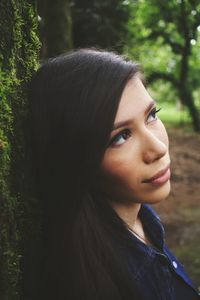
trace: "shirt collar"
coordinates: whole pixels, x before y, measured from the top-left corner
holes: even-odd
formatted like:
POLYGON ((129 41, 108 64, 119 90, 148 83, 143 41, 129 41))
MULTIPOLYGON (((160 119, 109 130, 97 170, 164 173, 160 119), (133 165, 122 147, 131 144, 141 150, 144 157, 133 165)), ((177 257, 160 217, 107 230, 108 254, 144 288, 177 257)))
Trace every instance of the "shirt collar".
POLYGON ((128 229, 127 234, 127 241, 128 249, 126 249, 126 253, 128 261, 128 266, 131 272, 135 279, 140 278, 146 272, 146 268, 152 263, 155 257, 159 252, 163 252, 164 240, 164 230, 159 218, 155 212, 150 206, 145 204, 141 206, 139 213, 140 218, 145 230, 149 236, 154 246, 145 244, 141 241, 132 233, 128 229))
POLYGON ((159 217, 153 209, 148 205, 145 204, 141 206, 139 213, 139 218, 140 218, 145 230, 150 238, 153 244, 154 245, 160 250, 162 251, 163 249, 164 244, 165 234, 164 228, 160 221, 160 219, 159 217))

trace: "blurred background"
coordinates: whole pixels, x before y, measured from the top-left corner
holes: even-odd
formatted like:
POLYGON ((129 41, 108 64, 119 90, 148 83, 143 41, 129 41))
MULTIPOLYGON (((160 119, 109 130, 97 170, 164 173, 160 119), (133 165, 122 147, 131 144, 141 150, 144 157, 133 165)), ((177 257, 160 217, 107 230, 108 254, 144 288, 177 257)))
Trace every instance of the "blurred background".
POLYGON ((0 168, 1 207, 0 222, 1 227, 0 252, 0 260, 3 266, 0 272, 0 281, 3 287, 0 291, 1 299, 19 299, 21 287, 27 283, 22 274, 24 265, 22 257, 26 255, 26 238, 31 230, 37 240, 41 225, 34 226, 30 219, 39 215, 37 206, 27 172, 27 158, 26 153, 22 151, 24 143, 23 130, 23 119, 26 112, 26 84, 34 71, 38 68, 39 64, 49 58, 75 48, 88 47, 97 47, 115 51, 139 62, 146 79, 148 90, 161 109, 159 116, 166 126, 169 134, 172 163, 172 191, 167 200, 154 207, 159 213, 166 228, 166 241, 173 251, 183 264, 196 285, 200 286, 200 164, 200 0, 61 0, 53 1, 47 0, 29 1, 15 0, 11 1, 0 0, 0 98, 0 168), (27 196, 30 201, 27 205, 27 196))

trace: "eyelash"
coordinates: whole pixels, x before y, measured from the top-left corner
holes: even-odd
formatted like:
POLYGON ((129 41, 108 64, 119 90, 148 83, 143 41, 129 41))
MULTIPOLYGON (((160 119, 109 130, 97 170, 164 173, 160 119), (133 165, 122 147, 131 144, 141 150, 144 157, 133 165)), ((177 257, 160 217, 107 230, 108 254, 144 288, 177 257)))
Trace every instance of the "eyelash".
MULTIPOLYGON (((118 137, 122 136, 124 134, 128 135, 129 138, 131 134, 131 133, 129 129, 124 129, 111 139, 110 143, 108 144, 111 146, 115 146, 114 142, 116 141, 118 137)), ((154 116, 152 117, 156 119, 153 121, 157 120, 156 115, 161 109, 162 108, 156 109, 156 107, 154 107, 150 112, 147 117, 147 121, 149 117, 152 116, 154 116)), ((117 144, 116 146, 118 146, 117 144)))
MULTIPOLYGON (((154 118, 156 118, 156 115, 161 109, 162 108, 156 109, 156 107, 154 107, 150 112, 148 115, 147 120, 151 114, 152 115, 153 115, 154 118)), ((154 119, 156 120, 158 119, 154 119)))

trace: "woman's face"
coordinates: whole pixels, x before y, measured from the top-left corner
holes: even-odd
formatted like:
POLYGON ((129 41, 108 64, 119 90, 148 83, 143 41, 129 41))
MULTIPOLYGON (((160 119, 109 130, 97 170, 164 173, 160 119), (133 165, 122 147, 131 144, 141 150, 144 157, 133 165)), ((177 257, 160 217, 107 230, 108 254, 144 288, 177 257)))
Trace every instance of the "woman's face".
POLYGON ((164 125, 156 115, 156 104, 148 93, 138 75, 137 76, 128 82, 123 92, 114 123, 113 130, 111 133, 109 145, 105 152, 101 165, 100 172, 100 176, 98 180, 98 187, 109 197, 111 201, 125 203, 155 203, 164 199, 170 193, 170 171, 169 166, 170 162, 168 137, 164 125), (152 177, 158 177, 153 180, 152 177))

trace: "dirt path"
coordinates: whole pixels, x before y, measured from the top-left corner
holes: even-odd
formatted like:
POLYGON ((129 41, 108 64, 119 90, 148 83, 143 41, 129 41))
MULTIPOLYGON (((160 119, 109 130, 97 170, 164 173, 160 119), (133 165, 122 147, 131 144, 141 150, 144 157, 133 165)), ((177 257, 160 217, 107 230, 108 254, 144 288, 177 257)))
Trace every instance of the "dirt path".
POLYGON ((168 130, 170 142, 170 151, 172 163, 171 192, 170 196, 164 201, 154 207, 159 213, 166 229, 166 240, 168 244, 173 250, 177 256, 185 266, 196 285, 200 286, 200 135, 186 132, 182 129, 172 129, 168 130))

